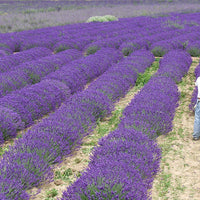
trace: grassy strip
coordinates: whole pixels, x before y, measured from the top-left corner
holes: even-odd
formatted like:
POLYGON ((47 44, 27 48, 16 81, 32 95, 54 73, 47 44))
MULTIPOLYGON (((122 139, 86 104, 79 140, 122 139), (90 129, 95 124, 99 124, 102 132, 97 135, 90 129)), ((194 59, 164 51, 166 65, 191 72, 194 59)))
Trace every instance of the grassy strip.
MULTIPOLYGON (((51 200, 61 197, 62 193, 66 188, 68 186, 76 180, 86 168, 89 162, 89 158, 94 147, 97 146, 99 140, 106 135, 117 128, 120 122, 120 118, 122 115, 123 111, 133 98, 136 93, 148 82, 151 77, 157 70, 159 66, 159 62, 160 58, 156 58, 155 62, 153 63, 151 67, 147 68, 143 74, 139 74, 136 84, 127 94, 125 97, 120 99, 115 105, 115 109, 110 116, 102 120, 97 122, 97 126, 93 132, 93 134, 86 137, 84 139, 80 149, 76 150, 72 155, 64 160, 62 164, 54 168, 54 182, 47 184, 43 185, 41 189, 41 193, 32 199, 36 200, 43 199, 47 200, 51 200), (52 193, 57 195, 49 195, 52 193)), ((32 190, 29 192, 33 194, 37 191, 32 190)))
MULTIPOLYGON (((194 86, 195 77, 194 74, 194 70, 198 63, 198 59, 193 59, 193 62, 187 74, 183 77, 182 82, 179 83, 178 86, 180 93, 179 107, 177 109, 173 122, 174 126, 172 131, 165 136, 161 136, 157 138, 157 141, 160 146, 162 150, 162 154, 161 165, 160 173, 155 177, 152 193, 152 199, 157 200, 161 199, 166 200, 175 199, 173 200, 186 199, 188 197, 184 197, 184 193, 190 196, 190 199, 194 199, 193 193, 195 192, 193 190, 190 195, 189 188, 185 184, 184 178, 185 174, 177 173, 180 170, 185 171, 189 167, 190 163, 185 160, 185 147, 191 143, 192 133, 194 118, 193 114, 189 109, 188 104, 189 106, 194 86), (179 168, 176 163, 181 163, 183 169, 179 168), (184 124, 186 120, 189 124, 184 124)), ((189 154, 193 152, 187 152, 189 154)), ((192 170, 190 173, 192 174, 192 170)))
POLYGON ((63 7, 59 6, 54 7, 40 8, 41 9, 31 8, 26 10, 20 11, 20 13, 25 14, 38 13, 53 12, 58 12, 62 10, 66 10, 81 9, 87 8, 87 6, 82 6, 72 5, 68 5, 70 6, 65 7, 67 6, 63 7))

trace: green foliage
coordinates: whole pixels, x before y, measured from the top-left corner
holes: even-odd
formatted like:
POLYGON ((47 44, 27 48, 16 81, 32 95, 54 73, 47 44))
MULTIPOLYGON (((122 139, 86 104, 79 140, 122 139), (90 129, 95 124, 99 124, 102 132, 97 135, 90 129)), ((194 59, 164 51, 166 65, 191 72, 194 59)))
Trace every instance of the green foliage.
POLYGON ((70 181, 70 176, 74 175, 73 174, 72 170, 73 169, 70 168, 66 169, 66 170, 62 172, 58 171, 55 171, 55 177, 53 178, 57 179, 60 179, 64 181, 70 181))
POLYGON ((105 15, 104 18, 109 21, 118 21, 118 18, 114 16, 110 15, 105 15))
POLYGON ((139 72, 138 77, 135 84, 136 86, 143 87, 150 79, 153 73, 155 73, 155 71, 157 71, 159 66, 159 62, 160 58, 158 58, 157 57, 156 62, 153 63, 151 67, 147 68, 143 74, 140 74, 139 72))
POLYGON ((39 75, 32 73, 30 73, 29 76, 32 83, 33 84, 38 83, 41 79, 39 75))
POLYGON ((62 7, 60 6, 56 6, 55 8, 51 7, 38 9, 28 9, 21 12, 24 14, 39 13, 50 12, 60 11, 62 7))
POLYGON ((155 47, 154 50, 153 48, 151 52, 155 55, 153 56, 160 57, 164 56, 164 55, 166 52, 162 47, 158 46, 159 47, 155 47))
POLYGON ((171 21, 173 20, 167 20, 165 23, 166 26, 169 27, 174 27, 179 29, 183 29, 184 27, 183 23, 182 25, 178 20, 171 21))
MULTIPOLYGON (((98 178, 96 186, 94 183, 87 186, 87 192, 92 196, 94 200, 98 199, 98 195, 97 197, 96 194, 97 192, 101 192, 99 188, 99 186, 102 186, 103 188, 103 193, 106 197, 107 200, 109 200, 113 199, 113 194, 117 195, 119 199, 124 199, 126 195, 127 194, 122 192, 122 187, 124 187, 120 184, 115 184, 111 183, 115 180, 111 180, 110 183, 111 184, 106 184, 104 179, 102 178, 98 178)), ((86 196, 84 190, 82 194, 80 194, 80 196, 81 200, 88 200, 87 194, 86 196)), ((106 181, 107 183, 107 180, 106 181)))
POLYGON ((110 15, 107 15, 103 16, 94 16, 90 17, 86 22, 88 23, 91 22, 105 22, 114 21, 118 21, 118 18, 114 16, 110 15))
POLYGON ((4 153, 5 151, 1 146, 0 148, 0 155, 1 157, 4 153))
POLYGON ((54 52, 55 53, 56 53, 69 49, 70 47, 65 45, 61 45, 55 49, 54 52))
POLYGON ((156 189, 160 191, 159 193, 159 197, 160 197, 164 198, 168 192, 171 185, 171 176, 173 175, 162 172, 161 175, 160 182, 159 186, 156 186, 156 189))
POLYGON ((195 57, 199 57, 200 55, 200 49, 196 47, 192 47, 186 51, 192 56, 195 57))
POLYGON ((184 49, 186 49, 187 46, 189 42, 188 40, 184 42, 182 42, 182 44, 184 49))
POLYGON ((92 46, 88 47, 88 48, 85 54, 87 56, 91 54, 93 54, 101 48, 97 46, 92 46))
POLYGON ((122 52, 124 56, 129 56, 133 51, 129 48, 125 47, 127 48, 124 48, 123 47, 122 52))
POLYGON ((129 46, 123 48, 122 51, 122 52, 124 56, 128 56, 135 50, 133 49, 138 49, 141 47, 139 45, 131 42, 126 44, 129 46))
POLYGON ((58 193, 59 192, 55 189, 53 189, 51 190, 46 193, 48 198, 46 199, 52 198, 50 197, 55 197, 58 193))

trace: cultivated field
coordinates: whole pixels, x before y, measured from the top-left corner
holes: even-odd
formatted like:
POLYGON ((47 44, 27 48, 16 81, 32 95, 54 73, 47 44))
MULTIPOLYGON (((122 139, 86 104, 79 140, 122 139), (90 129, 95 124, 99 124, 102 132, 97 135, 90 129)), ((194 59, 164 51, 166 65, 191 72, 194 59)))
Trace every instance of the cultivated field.
POLYGON ((200 54, 200 17, 198 1, 192 1, 188 4, 177 1, 148 1, 133 1, 115 2, 107 1, 103 2, 95 1, 53 1, 49 2, 27 1, 15 2, 5 1, 0 4, 0 135, 0 200, 41 200, 52 200, 56 199, 65 200, 107 200, 128 199, 132 200, 163 199, 192 199, 196 200, 200 199, 200 181, 199 177, 200 169, 200 141, 192 141, 194 114, 193 108, 195 104, 197 93, 194 83, 200 72, 199 58, 200 54), (88 18, 96 15, 115 15, 114 21, 85 23, 88 18))

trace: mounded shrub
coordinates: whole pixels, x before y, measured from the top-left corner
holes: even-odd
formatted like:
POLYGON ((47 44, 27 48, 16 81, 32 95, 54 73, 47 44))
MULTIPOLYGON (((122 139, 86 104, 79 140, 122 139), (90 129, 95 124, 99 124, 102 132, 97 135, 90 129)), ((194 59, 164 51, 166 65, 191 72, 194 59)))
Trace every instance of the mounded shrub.
POLYGON ((89 18, 86 22, 88 23, 89 22, 105 22, 114 21, 118 21, 118 18, 114 16, 110 15, 107 15, 103 16, 93 16, 89 18))

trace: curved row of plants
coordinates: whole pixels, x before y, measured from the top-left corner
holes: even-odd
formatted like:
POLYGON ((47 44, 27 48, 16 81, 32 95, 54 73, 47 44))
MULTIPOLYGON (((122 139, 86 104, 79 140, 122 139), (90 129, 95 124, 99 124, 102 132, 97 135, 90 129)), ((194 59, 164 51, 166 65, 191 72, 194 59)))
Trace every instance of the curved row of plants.
POLYGON ((97 91, 94 86, 96 82, 99 88, 98 79, 93 83, 86 90, 76 94, 65 102, 61 107, 48 117, 28 131, 19 139, 15 143, 3 156, 0 163, 0 194, 2 199, 30 199, 26 191, 26 190, 38 185, 43 180, 51 178, 53 174, 51 170, 53 164, 61 161, 62 157, 68 155, 74 148, 78 147, 83 137, 91 132, 95 126, 98 119, 102 118, 110 113, 113 107, 113 102, 119 98, 119 88, 123 86, 124 93, 121 89, 120 95, 124 95, 129 88, 134 85, 138 74, 136 69, 144 68, 144 64, 148 68, 154 60, 154 56, 150 52, 142 51, 126 58, 117 64, 113 66, 101 76, 103 82, 101 82, 101 90, 97 91), (113 73, 119 78, 113 79, 113 73), (112 96, 108 95, 112 89, 112 96), (108 80, 103 79, 103 75, 108 80), (122 74, 122 68, 124 72, 122 74))
POLYGON ((85 85, 102 74, 113 64, 119 61, 123 56, 117 51, 113 49, 107 48, 108 49, 103 49, 95 54, 74 61, 69 64, 62 67, 56 71, 46 76, 44 80, 38 83, 24 88, 20 90, 13 91, 12 93, 0 98, 0 104, 1 108, 0 111, 1 115, 0 128, 0 138, 4 138, 0 142, 1 143, 10 137, 16 136, 17 131, 25 128, 33 124, 35 120, 40 118, 44 115, 54 110, 61 105, 61 103, 71 96, 74 93, 83 90, 85 85))
POLYGON ((8 55, 9 56, 0 57, 0 73, 12 70, 14 68, 18 65, 22 63, 38 59, 43 57, 48 56, 52 54, 52 51, 50 49, 43 47, 38 47, 23 51, 16 54, 8 55))
MULTIPOLYGON (((181 29, 169 31, 162 33, 163 32, 150 36, 145 37, 138 39, 140 40, 136 39, 135 40, 122 43, 120 47, 118 48, 123 52, 124 56, 129 54, 135 50, 143 48, 147 49, 152 51, 155 56, 162 56, 164 55, 171 50, 180 49, 184 50, 185 49, 192 55, 193 51, 192 53, 193 46, 196 47, 195 44, 199 42, 199 32, 200 28, 198 26, 194 26, 196 27, 193 27, 181 29)), ((199 56, 200 54, 198 55, 193 55, 195 56, 199 56)))
POLYGON ((199 27, 194 27, 192 31, 191 29, 191 33, 187 33, 187 31, 185 30, 186 33, 183 34, 177 37, 174 37, 170 39, 158 42, 157 42, 150 47, 150 48, 155 55, 162 56, 171 50, 175 49, 179 49, 186 50, 192 56, 200 56, 199 51, 197 44, 199 43, 199 27))
POLYGON ((82 55, 80 51, 74 49, 70 49, 53 55, 47 56, 44 57, 33 61, 23 63, 23 64, 18 65, 10 71, 3 73, 0 74, 0 97, 2 97, 12 92, 27 86, 40 82, 43 77, 56 70, 59 69, 65 65, 70 63, 72 61, 81 57, 82 55))
POLYGON ((88 167, 81 177, 75 182, 63 193, 62 200, 77 199, 77 200, 92 199, 96 199, 100 200, 107 199, 150 199, 150 190, 152 186, 154 175, 158 172, 161 153, 159 148, 154 140, 158 135, 165 134, 172 129, 172 122, 175 112, 176 107, 178 106, 179 94, 176 81, 180 81, 182 77, 186 74, 192 62, 190 55, 186 52, 182 51, 170 51, 160 62, 160 66, 157 72, 143 88, 138 93, 128 106, 124 110, 121 122, 116 130, 112 132, 107 136, 101 139, 90 158, 90 162, 88 167), (171 68, 169 73, 165 72, 171 68))

